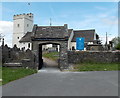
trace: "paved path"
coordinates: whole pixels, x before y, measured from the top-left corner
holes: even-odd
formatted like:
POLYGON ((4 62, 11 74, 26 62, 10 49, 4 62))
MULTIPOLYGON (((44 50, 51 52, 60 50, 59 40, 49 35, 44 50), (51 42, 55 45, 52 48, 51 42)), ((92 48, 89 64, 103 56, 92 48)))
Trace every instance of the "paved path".
POLYGON ((55 61, 51 60, 47 58, 45 58, 43 57, 44 66, 49 67, 58 67, 58 63, 55 61))
MULTIPOLYGON (((26 77, 9 83, 3 86, 2 91, 3 96, 117 96, 118 94, 118 72, 116 71, 108 71, 90 72, 61 72, 57 67, 50 65, 53 67, 49 67, 46 65, 47 67, 41 70, 36 74, 31 75, 26 77)), ((44 58, 44 61, 47 61, 49 65, 51 64, 56 65, 57 63, 50 61, 49 60, 44 58)))
POLYGON ((58 63, 55 61, 51 60, 47 58, 43 58, 43 63, 44 61, 43 65, 44 64, 43 68, 40 70, 38 71, 41 72, 53 73, 56 72, 61 72, 59 68, 58 67, 58 63))

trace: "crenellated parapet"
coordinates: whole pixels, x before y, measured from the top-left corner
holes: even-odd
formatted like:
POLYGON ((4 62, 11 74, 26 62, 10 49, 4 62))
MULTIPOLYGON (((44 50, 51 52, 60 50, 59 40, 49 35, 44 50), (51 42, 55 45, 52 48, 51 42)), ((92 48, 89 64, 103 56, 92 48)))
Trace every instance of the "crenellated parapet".
POLYGON ((22 13, 24 14, 17 14, 13 16, 13 20, 24 18, 26 18, 30 20, 33 20, 33 14, 31 13, 26 13, 28 14, 22 13))

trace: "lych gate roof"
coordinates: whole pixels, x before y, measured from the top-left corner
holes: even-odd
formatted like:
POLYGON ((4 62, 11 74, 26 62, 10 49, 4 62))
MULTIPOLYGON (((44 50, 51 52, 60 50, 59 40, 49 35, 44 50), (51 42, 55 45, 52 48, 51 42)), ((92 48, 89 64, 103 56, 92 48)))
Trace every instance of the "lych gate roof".
POLYGON ((40 26, 34 25, 32 32, 28 32, 21 38, 20 42, 30 42, 31 41, 31 37, 35 39, 36 38, 63 38, 63 39, 67 37, 68 37, 68 31, 66 23, 64 26, 40 26))
POLYGON ((94 28, 93 30, 74 30, 73 33, 74 31, 74 35, 72 41, 72 42, 76 42, 76 38, 78 37, 82 37, 85 38, 85 42, 94 41, 95 32, 94 28))
POLYGON ((67 33, 65 27, 63 26, 39 26, 36 28, 35 35, 34 37, 37 38, 65 38, 65 33, 67 33))

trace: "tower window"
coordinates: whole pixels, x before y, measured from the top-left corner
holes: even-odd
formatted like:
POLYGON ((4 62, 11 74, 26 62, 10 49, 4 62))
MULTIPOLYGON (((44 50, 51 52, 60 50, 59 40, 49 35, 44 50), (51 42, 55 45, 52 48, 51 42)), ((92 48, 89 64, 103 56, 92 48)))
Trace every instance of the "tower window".
POLYGON ((17 24, 17 27, 20 27, 20 24, 17 24))
POLYGON ((29 27, 29 24, 27 24, 27 27, 29 27))

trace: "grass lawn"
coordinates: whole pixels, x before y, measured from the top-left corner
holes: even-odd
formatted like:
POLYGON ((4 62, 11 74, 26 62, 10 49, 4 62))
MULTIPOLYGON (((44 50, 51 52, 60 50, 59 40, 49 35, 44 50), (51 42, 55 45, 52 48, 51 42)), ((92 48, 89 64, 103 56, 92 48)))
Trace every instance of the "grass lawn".
MULTIPOLYGON (((2 67, 0 67, 0 80, 3 78, 2 77, 2 67)), ((0 83, 0 85, 2 85, 2 81, 1 80, 0 83)))
POLYGON ((48 58, 52 60, 57 60, 59 57, 59 52, 51 52, 49 53, 44 53, 43 56, 44 57, 48 58))
POLYGON ((3 85, 14 80, 15 80, 25 77, 25 76, 33 74, 37 72, 37 71, 32 69, 18 68, 15 69, 3 67, 2 70, 2 80, 3 78, 2 85, 3 85))
POLYGON ((116 63, 79 63, 78 65, 77 63, 75 67, 74 67, 76 71, 117 71, 118 69, 118 64, 120 67, 120 64, 116 63))

